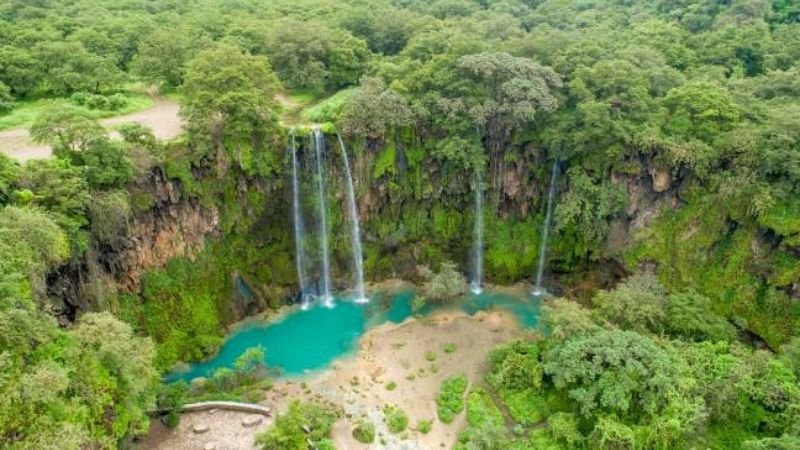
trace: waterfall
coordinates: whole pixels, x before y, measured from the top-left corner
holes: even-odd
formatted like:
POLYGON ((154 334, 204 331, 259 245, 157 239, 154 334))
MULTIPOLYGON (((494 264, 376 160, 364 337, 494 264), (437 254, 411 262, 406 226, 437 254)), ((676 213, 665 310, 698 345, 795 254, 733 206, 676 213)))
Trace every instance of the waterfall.
POLYGON ((549 229, 552 217, 552 205, 554 198, 555 190, 555 186, 558 170, 558 159, 553 164, 548 195, 545 220, 543 226, 539 254, 538 267, 536 277, 536 285, 533 294, 537 296, 541 295, 545 292, 542 286, 542 281, 544 269, 549 229))
POLYGON ((319 221, 319 230, 321 243, 323 278, 323 302, 326 307, 334 307, 331 291, 330 258, 328 245, 326 200, 323 164, 324 148, 325 144, 324 140, 324 136, 319 127, 313 129, 314 136, 315 158, 316 162, 318 195, 320 220, 319 221))
POLYGON ((344 162, 346 181, 348 209, 351 227, 351 242, 356 278, 356 296, 355 301, 361 303, 365 303, 369 301, 366 295, 364 286, 363 257, 360 233, 360 226, 353 183, 347 152, 340 134, 337 131, 337 137, 344 162))
POLYGON ((291 142, 292 160, 293 169, 292 174, 293 204, 294 225, 296 260, 296 267, 300 289, 301 300, 303 309, 309 308, 308 293, 306 283, 306 265, 304 249, 304 226, 302 216, 299 187, 298 174, 298 164, 294 130, 290 133, 291 142))
POLYGON ((474 226, 473 232, 474 234, 474 242, 473 255, 474 259, 473 272, 473 278, 470 284, 470 289, 473 294, 480 294, 482 290, 483 262, 483 202, 482 181, 480 173, 476 172, 475 201, 474 226))

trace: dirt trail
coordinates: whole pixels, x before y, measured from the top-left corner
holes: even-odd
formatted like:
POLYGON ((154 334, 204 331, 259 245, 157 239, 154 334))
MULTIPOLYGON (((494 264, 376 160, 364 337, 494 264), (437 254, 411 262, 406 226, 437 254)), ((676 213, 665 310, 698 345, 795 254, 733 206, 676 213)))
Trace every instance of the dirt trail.
MULTIPOLYGON (((156 97, 152 107, 142 111, 126 115, 104 119, 99 122, 105 126, 111 128, 118 125, 129 123, 139 123, 152 129, 156 137, 163 140, 169 140, 181 134, 183 122, 179 115, 179 105, 175 102, 164 98, 156 97)), ((52 152, 50 146, 34 143, 27 129, 22 128, 4 131, 0 131, 0 151, 22 163, 32 159, 40 159, 50 157, 52 152)))

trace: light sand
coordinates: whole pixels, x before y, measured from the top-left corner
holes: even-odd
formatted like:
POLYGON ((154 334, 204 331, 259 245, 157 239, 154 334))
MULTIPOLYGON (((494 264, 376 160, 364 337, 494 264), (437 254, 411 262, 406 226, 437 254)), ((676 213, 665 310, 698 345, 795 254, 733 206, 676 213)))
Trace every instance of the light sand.
MULTIPOLYGON (((155 136, 160 139, 165 140, 173 139, 182 133, 183 122, 179 115, 179 105, 175 102, 162 98, 154 98, 155 105, 143 111, 121 116, 104 119, 100 121, 104 126, 112 128, 118 125, 130 123, 139 123, 152 129, 155 136)), ((22 163, 32 159, 41 159, 50 157, 52 153, 50 146, 35 143, 31 138, 28 130, 23 128, 4 131, 0 131, 0 151, 22 163)))
MULTIPOLYGON (((464 423, 464 412, 453 423, 446 425, 438 421, 435 402, 442 380, 460 374, 466 375, 472 384, 481 382, 488 354, 493 347, 523 334, 515 318, 505 311, 493 310, 470 317, 460 312, 443 312, 424 319, 410 319, 401 324, 385 324, 369 330, 359 341, 360 348, 356 355, 334 362, 330 369, 309 375, 303 380, 278 381, 261 402, 279 412, 285 411, 292 400, 314 400, 341 407, 346 415, 335 424, 333 438, 337 448, 345 450, 376 449, 419 449, 452 448, 464 423), (409 431, 393 436, 386 427, 381 409, 386 404, 398 405, 409 417, 409 431), (379 436, 371 446, 358 443, 352 437, 353 426, 363 417, 375 424, 379 436), (432 431, 425 436, 414 429, 420 420, 432 420, 432 431), (455 352, 448 354, 443 351, 445 344, 456 344, 455 352), (428 361, 425 354, 431 350, 436 356, 435 362, 428 361), (397 387, 390 391, 384 386, 392 380, 397 387)), ((155 450, 201 448, 200 441, 209 437, 196 438, 187 422, 167 434, 161 425, 156 426, 141 447, 155 450)), ((220 448, 231 449, 250 448, 256 431, 242 428, 237 420, 216 422, 207 436, 213 436, 220 448)), ((197 420, 194 415, 185 415, 189 420, 197 420)))

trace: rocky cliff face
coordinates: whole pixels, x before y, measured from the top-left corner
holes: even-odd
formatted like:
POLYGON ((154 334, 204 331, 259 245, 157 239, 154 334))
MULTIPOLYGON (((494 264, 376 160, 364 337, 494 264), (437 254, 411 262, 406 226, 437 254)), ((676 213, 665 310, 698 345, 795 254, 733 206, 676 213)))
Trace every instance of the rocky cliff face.
POLYGON ((180 181, 168 179, 161 168, 155 167, 131 187, 132 197, 144 199, 147 206, 144 210, 133 213, 126 228, 109 240, 93 239, 92 248, 82 256, 53 271, 47 278, 48 294, 54 312, 61 322, 73 320, 78 312, 96 307, 108 291, 134 292, 138 289, 141 277, 147 270, 162 267, 173 257, 184 256, 192 257, 203 248, 207 240, 220 235, 218 210, 202 205, 200 201, 183 194, 180 181))

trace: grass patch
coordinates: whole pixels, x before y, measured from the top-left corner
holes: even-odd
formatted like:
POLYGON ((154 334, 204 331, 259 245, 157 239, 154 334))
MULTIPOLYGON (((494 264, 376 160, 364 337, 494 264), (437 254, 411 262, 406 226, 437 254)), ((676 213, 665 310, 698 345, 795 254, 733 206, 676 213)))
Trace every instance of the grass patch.
POLYGON ((455 377, 449 378, 443 381, 441 387, 440 392, 436 399, 437 407, 437 413, 440 421, 447 423, 451 423, 454 419, 464 408, 464 400, 463 396, 468 384, 466 377, 463 374, 455 377))
POLYGON ((545 397, 539 394, 534 389, 530 389, 516 390, 502 389, 499 393, 501 399, 508 409, 509 415, 518 423, 524 425, 531 425, 540 422, 550 415, 551 411, 545 397))
POLYGON ((383 409, 386 423, 390 432, 394 434, 401 433, 407 429, 409 419, 405 412, 401 409, 391 405, 385 405, 383 409))
POLYGON ((353 437, 360 443, 369 444, 375 441, 375 427, 372 422, 362 421, 355 427, 352 433, 353 437))
MULTIPOLYGON (((5 130, 17 128, 26 128, 30 126, 47 107, 56 102, 63 101, 70 101, 66 98, 39 98, 41 99, 24 100, 15 103, 15 109, 4 115, 0 115, 0 130, 5 130)), ((116 110, 99 110, 73 105, 85 111, 91 116, 96 119, 109 118, 128 114, 147 109, 153 106, 154 102, 152 98, 145 94, 134 92, 123 92, 123 95, 127 98, 128 102, 124 107, 116 110)))
POLYGON ((355 88, 347 88, 339 91, 329 97, 318 102, 308 107, 301 113, 301 117, 306 120, 319 123, 324 122, 332 122, 336 120, 341 112, 343 106, 348 99, 353 95, 355 88))
POLYGON ((495 426, 504 426, 504 420, 501 412, 488 393, 483 389, 478 387, 471 390, 468 396, 467 403, 467 421, 470 426, 475 427, 479 427, 487 424, 495 426))
POLYGON ((431 431, 432 427, 432 421, 430 420, 420 420, 418 423, 416 428, 419 432, 423 434, 427 434, 431 431))

